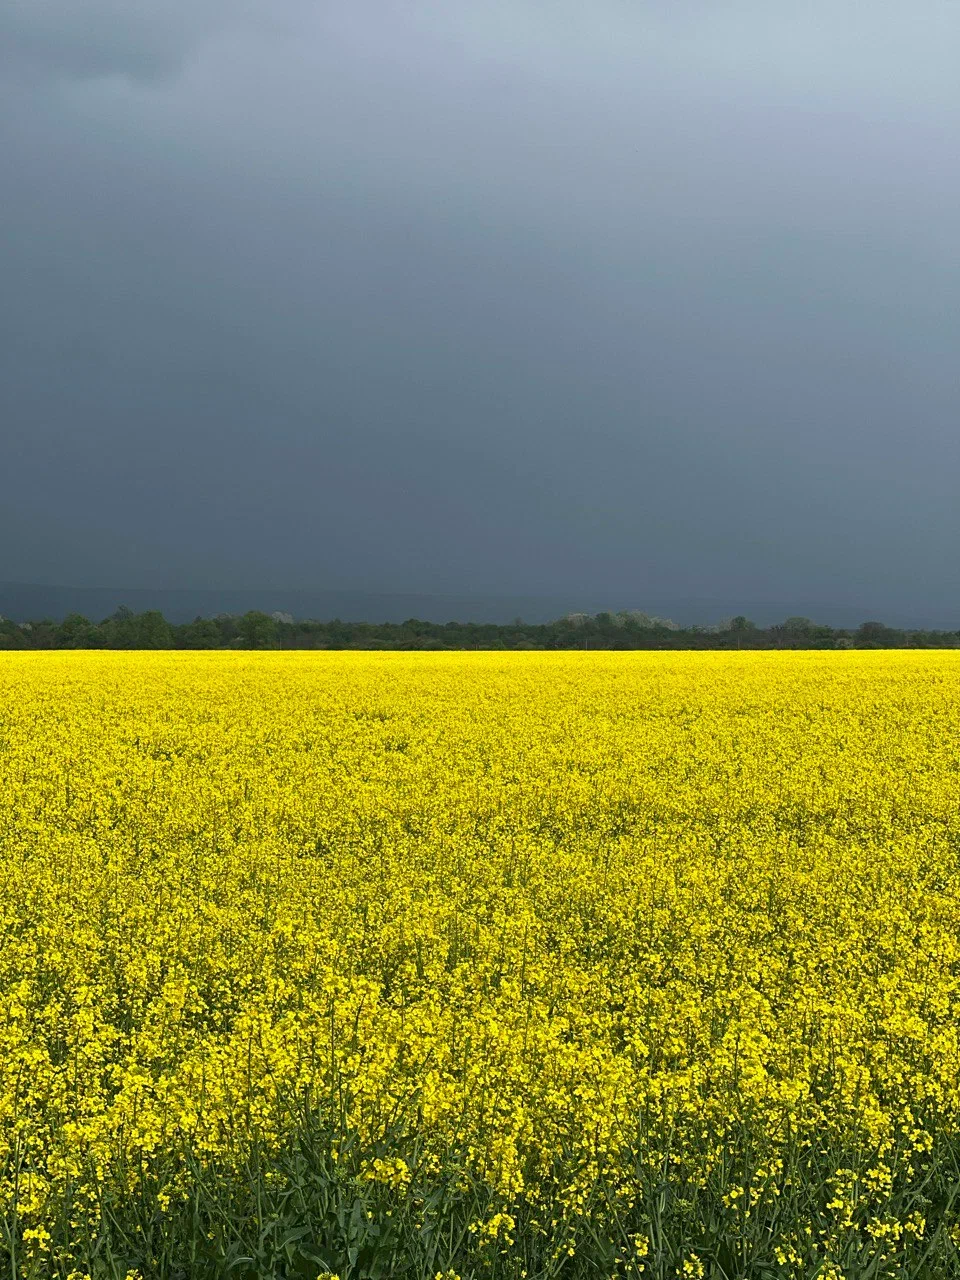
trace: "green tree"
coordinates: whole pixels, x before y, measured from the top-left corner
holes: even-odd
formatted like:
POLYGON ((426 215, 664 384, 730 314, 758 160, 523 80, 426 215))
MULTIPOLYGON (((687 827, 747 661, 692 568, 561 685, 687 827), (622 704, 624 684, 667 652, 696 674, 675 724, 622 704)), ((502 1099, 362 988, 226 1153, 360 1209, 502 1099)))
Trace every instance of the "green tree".
POLYGON ((58 628, 58 645, 67 648, 93 648, 102 647, 104 640, 102 633, 99 627, 84 616, 77 613, 68 614, 58 628))
POLYGON ((214 619, 197 616, 191 623, 185 624, 178 629, 176 637, 181 647, 189 649, 214 649, 221 645, 222 640, 220 627, 214 619))
POLYGON ((99 629, 106 647, 126 649, 153 649, 170 648, 173 644, 173 631, 161 612, 156 610, 135 614, 122 605, 113 615, 102 623, 99 629))
POLYGON ((800 637, 806 637, 813 633, 816 629, 816 625, 809 618, 802 616, 790 616, 783 622, 782 627, 783 632, 791 636, 800 637))
POLYGON ((277 622, 267 614, 260 611, 249 611, 240 618, 237 624, 238 634, 244 647, 258 649, 277 647, 277 622))
POLYGON ((136 616, 133 620, 133 632, 135 639, 135 647, 141 649, 159 649, 172 647, 173 639, 172 629, 160 611, 151 610, 136 616))
POLYGON ((904 643, 904 633, 897 629, 888 627, 880 621, 870 620, 862 623, 856 632, 855 639, 858 646, 872 648, 895 647, 904 643))

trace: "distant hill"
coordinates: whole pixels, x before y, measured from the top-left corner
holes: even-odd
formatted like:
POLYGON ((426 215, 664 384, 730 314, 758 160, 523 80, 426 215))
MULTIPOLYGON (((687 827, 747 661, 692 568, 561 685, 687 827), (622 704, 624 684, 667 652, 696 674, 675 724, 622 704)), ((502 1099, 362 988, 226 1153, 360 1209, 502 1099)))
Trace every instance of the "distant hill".
POLYGON ((833 627, 854 627, 868 619, 877 619, 896 627, 960 629, 960 606, 938 612, 928 609, 886 609, 881 605, 858 602, 843 604, 809 601, 753 601, 741 599, 677 598, 639 594, 634 599, 583 598, 572 592, 570 596, 453 595, 322 590, 236 589, 227 590, 79 587, 0 583, 0 616, 19 621, 47 618, 57 621, 74 612, 98 622, 124 604, 135 612, 159 609, 170 622, 179 623, 223 613, 241 614, 253 609, 290 614, 293 618, 377 623, 400 622, 412 618, 441 623, 450 621, 508 623, 519 617, 530 623, 545 623, 572 612, 596 613, 602 610, 637 609, 674 620, 685 626, 713 623, 741 613, 764 627, 796 614, 833 627))

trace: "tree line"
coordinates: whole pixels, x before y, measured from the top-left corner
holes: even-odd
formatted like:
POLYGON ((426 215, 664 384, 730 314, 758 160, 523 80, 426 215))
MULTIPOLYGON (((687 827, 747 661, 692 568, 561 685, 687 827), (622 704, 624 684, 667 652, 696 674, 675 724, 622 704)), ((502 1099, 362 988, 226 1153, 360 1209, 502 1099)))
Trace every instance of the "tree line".
POLYGON ((18 623, 0 618, 0 649, 135 649, 444 650, 554 650, 809 649, 960 648, 960 631, 903 629, 868 620, 855 629, 834 628, 795 616, 773 626, 760 627, 741 615, 715 625, 682 627, 673 622, 634 611, 572 614, 544 624, 528 623, 519 618, 508 624, 449 622, 442 624, 412 618, 401 623, 294 620, 288 615, 251 611, 241 615, 202 616, 183 624, 170 623, 158 610, 135 613, 124 607, 98 622, 74 613, 57 622, 49 619, 18 623))

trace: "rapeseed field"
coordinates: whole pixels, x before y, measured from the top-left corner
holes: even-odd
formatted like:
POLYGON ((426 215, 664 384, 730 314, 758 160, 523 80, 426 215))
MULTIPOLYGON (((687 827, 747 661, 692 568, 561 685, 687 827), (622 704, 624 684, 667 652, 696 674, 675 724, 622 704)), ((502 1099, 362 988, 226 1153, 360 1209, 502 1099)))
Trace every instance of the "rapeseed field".
POLYGON ((0 1277, 425 1277, 824 1280, 956 1276, 960 1213, 960 657, 952 653, 552 654, 73 653, 0 656, 0 1277))

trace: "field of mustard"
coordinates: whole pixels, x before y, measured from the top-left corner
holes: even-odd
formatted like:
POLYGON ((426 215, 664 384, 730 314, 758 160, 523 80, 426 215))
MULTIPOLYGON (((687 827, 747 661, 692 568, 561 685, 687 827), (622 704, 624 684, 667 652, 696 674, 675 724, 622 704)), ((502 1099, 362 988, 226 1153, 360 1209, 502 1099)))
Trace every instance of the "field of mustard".
POLYGON ((72 653, 0 656, 0 1276, 19 1277, 462 1277, 813 1278, 945 1277, 958 1274, 960 1153, 960 656, 951 653, 559 654, 72 653))

